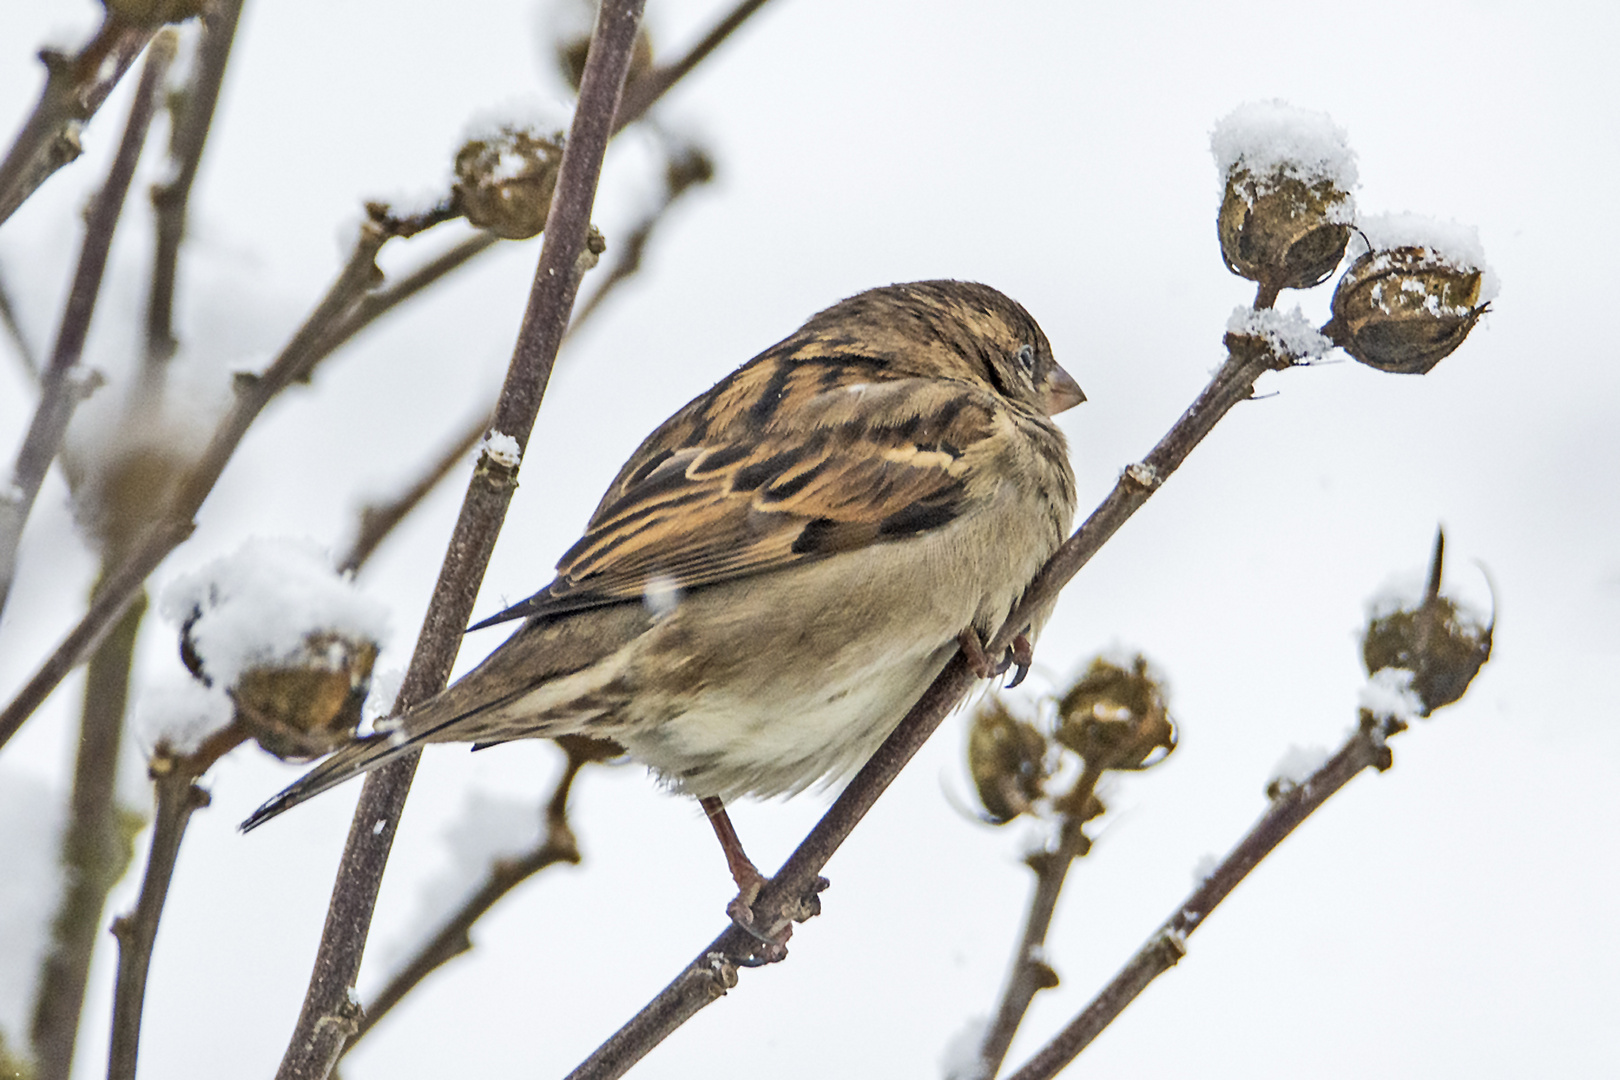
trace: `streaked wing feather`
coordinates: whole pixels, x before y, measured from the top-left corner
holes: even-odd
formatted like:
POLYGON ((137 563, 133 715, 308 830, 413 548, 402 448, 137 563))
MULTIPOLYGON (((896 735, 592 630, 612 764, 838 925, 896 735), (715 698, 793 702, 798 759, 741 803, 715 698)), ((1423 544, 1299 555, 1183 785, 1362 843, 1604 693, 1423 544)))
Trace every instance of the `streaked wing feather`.
POLYGON ((543 591, 480 625, 526 616, 558 614, 642 597, 651 583, 689 590, 939 528, 961 515, 970 497, 964 455, 994 429, 996 401, 968 386, 936 380, 902 379, 817 391, 797 409, 779 411, 762 432, 731 403, 732 423, 718 424, 705 408, 729 390, 725 382, 670 420, 632 457, 596 511, 583 537, 560 560, 557 579, 543 591), (670 442, 685 432, 697 440, 671 451, 670 442))

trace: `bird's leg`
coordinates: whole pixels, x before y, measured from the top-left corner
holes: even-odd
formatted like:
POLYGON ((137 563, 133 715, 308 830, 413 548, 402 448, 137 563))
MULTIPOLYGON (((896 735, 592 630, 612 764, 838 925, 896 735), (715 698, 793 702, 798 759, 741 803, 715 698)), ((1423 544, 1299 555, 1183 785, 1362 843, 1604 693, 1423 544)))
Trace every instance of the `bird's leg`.
MULTIPOLYGON (((739 890, 738 894, 727 906, 727 913, 738 925, 756 936, 761 936, 755 931, 752 906, 767 879, 747 856, 720 797, 701 797, 700 803, 720 843, 732 877, 739 890)), ((781 942, 773 942, 777 944, 785 943, 786 935, 781 942)))
POLYGON ((983 643, 976 629, 970 626, 961 631, 956 637, 967 665, 978 679, 989 679, 1000 673, 1005 667, 999 668, 991 662, 985 651, 983 643))
POLYGON ((720 843, 739 893, 727 906, 727 913, 737 925, 761 943, 753 959, 757 965, 786 958, 785 945, 792 933, 792 922, 803 922, 820 913, 819 893, 828 887, 828 880, 819 876, 807 894, 782 912, 790 921, 770 932, 756 926, 752 907, 767 879, 746 855, 721 799, 717 797, 702 797, 700 802, 720 843))

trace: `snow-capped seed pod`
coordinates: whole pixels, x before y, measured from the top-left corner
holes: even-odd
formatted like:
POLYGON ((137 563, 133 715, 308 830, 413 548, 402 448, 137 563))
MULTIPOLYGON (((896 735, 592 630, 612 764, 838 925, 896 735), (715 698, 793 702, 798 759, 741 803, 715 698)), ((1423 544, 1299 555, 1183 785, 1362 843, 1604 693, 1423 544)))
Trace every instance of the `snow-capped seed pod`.
POLYGON ((1350 193, 1356 182, 1354 159, 1342 131, 1324 114, 1297 109, 1276 101, 1243 105, 1217 124, 1211 143, 1225 189, 1216 222, 1223 259, 1230 270, 1271 290, 1310 288, 1326 279, 1340 262, 1350 235, 1355 206, 1350 193))
POLYGON ((1410 690, 1419 698, 1424 716, 1461 698, 1492 652, 1494 624, 1440 592, 1444 547, 1443 532, 1437 536, 1426 592, 1416 604, 1386 597, 1374 602, 1363 639, 1363 659, 1370 677, 1388 668, 1411 672, 1410 690))
POLYGON ((1167 711, 1163 687, 1143 656, 1137 654, 1126 668, 1099 657, 1092 662, 1085 675, 1062 697, 1058 709, 1060 721, 1054 735, 1057 742, 1080 755, 1088 767, 1100 770, 1141 770, 1155 765, 1176 748, 1176 733, 1167 711))
POLYGON ((228 691, 236 707, 236 716, 265 750, 283 760, 300 761, 318 758, 351 741, 360 722, 362 706, 369 691, 372 671, 378 650, 375 642, 322 632, 309 635, 296 655, 277 662, 245 669, 228 691))
POLYGON ((305 760, 326 754, 354 737, 386 624, 386 612, 331 568, 323 554, 307 545, 254 539, 237 552, 178 579, 163 592, 164 615, 182 623, 181 653, 188 669, 203 684, 223 688, 233 704, 235 717, 268 752, 288 760, 305 760))
POLYGON ((1382 371, 1425 374, 1460 345, 1490 305, 1481 301, 1482 269, 1462 264, 1429 247, 1407 246, 1365 252, 1354 262, 1339 281, 1332 302, 1332 318, 1324 332, 1355 359, 1382 371))
POLYGON ((1309 288, 1324 281, 1340 263, 1351 233, 1350 226, 1340 218, 1350 196, 1327 181, 1308 183, 1281 171, 1259 178, 1244 168, 1229 175, 1218 219, 1218 232, 1223 259, 1230 271, 1274 290, 1309 288))
POLYGON ((520 125, 503 123, 481 136, 468 140, 456 154, 454 192, 457 208, 463 212, 470 223, 507 239, 526 239, 539 234, 545 226, 561 160, 564 138, 562 133, 543 134, 520 125))
POLYGON ((1043 785, 1048 776, 1046 739, 1034 726, 1013 716, 997 697, 989 697, 975 710, 969 734, 968 765, 980 800, 992 824, 1004 824, 1031 810, 1043 793, 1043 785))

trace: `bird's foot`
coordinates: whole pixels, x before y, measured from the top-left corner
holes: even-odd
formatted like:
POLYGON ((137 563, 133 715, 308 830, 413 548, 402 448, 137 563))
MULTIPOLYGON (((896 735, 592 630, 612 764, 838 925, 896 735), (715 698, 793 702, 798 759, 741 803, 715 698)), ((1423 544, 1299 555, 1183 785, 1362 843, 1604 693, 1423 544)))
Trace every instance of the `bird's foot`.
POLYGON ((968 666, 977 678, 988 680, 1006 672, 1010 668, 1016 668, 1013 678, 1006 684, 1008 688, 1017 687, 1027 675, 1033 658, 1032 644, 1026 634, 1021 632, 1016 636, 999 663, 993 663, 987 654, 983 643, 976 630, 970 627, 960 632, 957 639, 968 666))

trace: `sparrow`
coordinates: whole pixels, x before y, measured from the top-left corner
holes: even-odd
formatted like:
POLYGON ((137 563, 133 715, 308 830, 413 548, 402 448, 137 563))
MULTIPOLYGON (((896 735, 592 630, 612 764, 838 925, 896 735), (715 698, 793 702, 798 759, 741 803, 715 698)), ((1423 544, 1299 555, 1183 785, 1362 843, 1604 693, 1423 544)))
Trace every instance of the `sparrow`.
MULTIPOLYGON (((647 438, 621 469, 548 586, 470 629, 521 620, 520 628, 459 682, 332 755, 260 808, 242 826, 251 829, 298 803, 429 742, 472 742, 476 748, 519 738, 581 734, 617 742, 675 790, 701 798, 745 896, 763 880, 737 845, 722 806, 735 798, 788 795, 848 775, 867 760, 960 647, 981 678, 1003 671, 982 649, 1069 530, 1077 501, 1064 436, 1051 418, 1085 399, 1077 383, 1055 360, 1046 336, 1021 305, 983 284, 943 280, 873 288, 827 308, 678 411, 647 438)), ((1037 613, 1013 650, 1021 667, 1051 605, 1037 613)))

